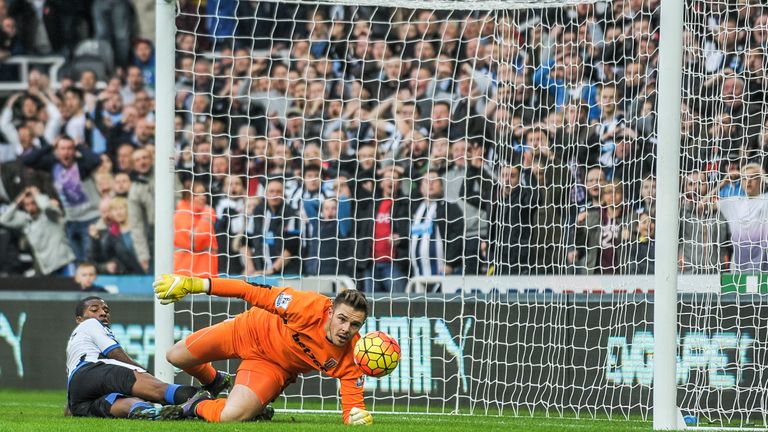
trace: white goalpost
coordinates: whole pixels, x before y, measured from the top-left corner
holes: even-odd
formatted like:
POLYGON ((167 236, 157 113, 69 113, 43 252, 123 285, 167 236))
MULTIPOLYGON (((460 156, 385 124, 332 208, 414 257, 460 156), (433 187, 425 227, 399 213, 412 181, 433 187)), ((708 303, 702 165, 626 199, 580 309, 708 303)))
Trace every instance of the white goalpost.
MULTIPOLYGON (((156 120, 156 139, 157 145, 155 151, 155 215, 163 215, 161 220, 154 223, 154 267, 155 277, 173 272, 173 220, 170 216, 174 211, 174 188, 175 146, 170 145, 174 140, 174 130, 173 126, 174 110, 175 66, 173 62, 162 60, 175 58, 175 27, 176 5, 174 0, 156 0, 156 55, 159 60, 156 63, 157 86, 155 106, 156 120)), ((173 331, 174 325, 174 305, 164 306, 155 301, 154 311, 156 355, 154 357, 154 373, 160 379, 167 382, 174 382, 175 376, 174 367, 165 359, 165 354, 174 343, 173 331)))
POLYGON ((654 351, 653 422, 654 430, 677 430, 686 425, 677 423, 682 419, 678 409, 677 398, 677 301, 678 249, 679 227, 676 222, 679 216, 679 179, 680 175, 679 154, 681 79, 679 69, 682 64, 683 1, 666 2, 661 5, 659 77, 659 98, 664 102, 658 105, 659 113, 658 131, 659 142, 666 144, 658 146, 658 162, 656 176, 657 209, 656 214, 658 239, 656 254, 654 309, 654 351))
MULTIPOLYGON (((377 412, 653 419, 653 429, 765 427, 768 396, 768 305, 768 228, 768 198, 763 187, 768 147, 765 101, 768 90, 768 9, 752 1, 650 0, 428 0, 410 3, 355 0, 197 2, 157 0, 156 172, 155 273, 212 271, 218 275, 333 294, 343 289, 365 289, 373 309, 363 331, 384 330, 400 342, 403 360, 392 376, 366 382, 366 404, 377 412), (187 227, 172 226, 178 204, 201 217, 187 227), (190 257, 191 267, 174 266, 174 253, 190 257)), ((173 307, 155 305, 156 347, 155 374, 170 382, 176 374, 163 355, 179 336, 227 319, 247 309, 245 302, 195 297, 173 307)), ((277 409, 339 410, 335 380, 311 373, 297 380, 273 403, 277 409)), ((236 361, 216 366, 236 371, 236 361)))

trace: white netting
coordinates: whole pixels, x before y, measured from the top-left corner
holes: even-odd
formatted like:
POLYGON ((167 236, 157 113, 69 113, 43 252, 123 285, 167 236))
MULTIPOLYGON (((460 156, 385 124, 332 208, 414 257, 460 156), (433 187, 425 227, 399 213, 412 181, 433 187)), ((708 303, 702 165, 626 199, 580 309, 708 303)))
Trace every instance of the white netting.
MULTIPOLYGON (((178 244, 177 269, 241 276, 323 290, 354 286, 373 293, 373 314, 366 327, 387 331, 400 340, 406 359, 392 377, 368 383, 373 409, 528 413, 538 409, 560 414, 648 415, 651 401, 653 315, 647 292, 654 289, 656 125, 659 100, 658 91, 659 0, 618 0, 611 2, 419 2, 421 10, 369 1, 294 3, 256 2, 180 2, 177 18, 177 164, 181 188, 205 215, 188 244, 178 244)), ((737 426, 760 420, 766 391, 763 296, 720 296, 721 286, 765 289, 765 277, 747 278, 746 272, 764 272, 767 217, 762 196, 715 200, 708 194, 732 171, 741 169, 746 180, 764 166, 765 56, 768 12, 749 2, 728 3, 686 1, 680 262, 682 291, 680 308, 679 403, 684 412, 737 426), (733 227, 757 227, 742 236, 733 227)), ((285 400, 300 400, 302 408, 337 408, 334 381, 311 375, 287 391, 285 400)), ((176 318, 201 317, 213 323, 217 303, 197 303, 176 318)), ((735 173, 720 191, 739 195, 735 173)), ((229 302, 221 317, 242 311, 245 305, 229 302)))

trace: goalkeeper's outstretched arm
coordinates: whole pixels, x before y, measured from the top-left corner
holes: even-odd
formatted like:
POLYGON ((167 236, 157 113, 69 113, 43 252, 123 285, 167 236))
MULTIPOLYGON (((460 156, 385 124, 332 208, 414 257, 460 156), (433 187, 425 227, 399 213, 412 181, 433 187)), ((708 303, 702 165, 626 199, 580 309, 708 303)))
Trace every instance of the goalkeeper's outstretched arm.
POLYGON ((177 275, 163 275, 153 283, 153 287, 157 297, 162 304, 169 304, 180 300, 190 294, 207 294, 222 297, 231 297, 244 299, 254 306, 293 321, 301 318, 301 314, 305 307, 317 301, 330 301, 327 297, 314 293, 297 291, 291 288, 249 283, 243 280, 222 278, 201 278, 177 275), (290 303, 291 308, 287 308, 290 303))

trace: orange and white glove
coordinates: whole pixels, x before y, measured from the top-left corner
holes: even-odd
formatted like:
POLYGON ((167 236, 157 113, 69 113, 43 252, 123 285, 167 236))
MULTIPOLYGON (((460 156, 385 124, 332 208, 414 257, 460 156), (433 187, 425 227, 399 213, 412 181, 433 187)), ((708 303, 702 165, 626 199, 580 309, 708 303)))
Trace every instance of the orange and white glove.
POLYGON ((373 419, 371 415, 367 410, 354 407, 350 410, 347 425, 361 425, 365 426, 373 424, 373 419))

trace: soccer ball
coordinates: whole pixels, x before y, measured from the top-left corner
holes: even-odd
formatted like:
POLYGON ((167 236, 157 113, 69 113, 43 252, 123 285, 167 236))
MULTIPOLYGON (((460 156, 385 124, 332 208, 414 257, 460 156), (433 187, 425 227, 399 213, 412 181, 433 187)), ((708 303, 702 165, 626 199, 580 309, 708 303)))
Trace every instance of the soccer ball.
POLYGON ((378 378, 386 375, 392 372, 399 365, 401 350, 396 340, 386 333, 381 331, 373 331, 360 338, 354 346, 354 361, 366 375, 378 378))

